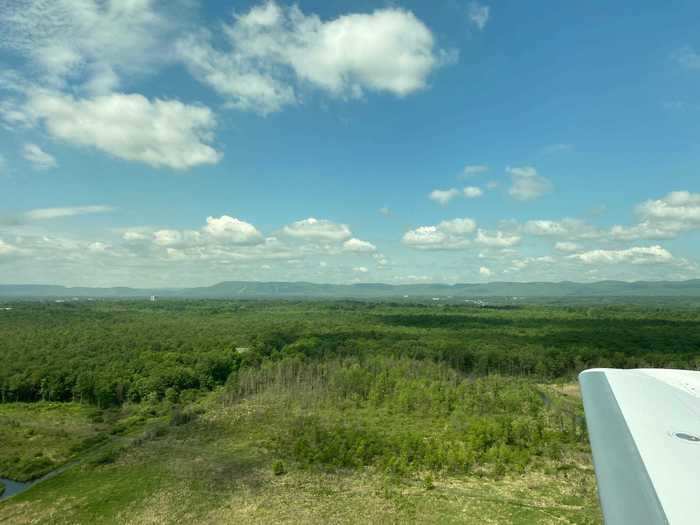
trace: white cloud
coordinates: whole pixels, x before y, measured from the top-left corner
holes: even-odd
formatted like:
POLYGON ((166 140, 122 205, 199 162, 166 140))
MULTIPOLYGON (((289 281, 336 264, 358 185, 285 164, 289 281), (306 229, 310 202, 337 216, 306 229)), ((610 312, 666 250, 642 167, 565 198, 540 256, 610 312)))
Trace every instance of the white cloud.
POLYGON ((258 244, 263 242, 263 236, 253 225, 235 218, 223 214, 220 218, 210 217, 206 220, 207 224, 203 229, 205 233, 220 241, 235 244, 258 244))
POLYGON ((366 273, 369 271, 368 268, 361 266, 359 267, 354 267, 353 270, 354 272, 361 273, 366 273))
POLYGON ((378 253, 376 253, 372 255, 378 265, 381 267, 386 266, 389 264, 389 260, 382 254, 378 253))
POLYGON ((352 234, 348 226, 343 224, 338 224, 327 220, 311 218, 298 221, 283 227, 283 233, 291 237, 313 241, 338 242, 343 241, 351 237, 352 234))
POLYGON ((670 252, 658 245, 647 247, 635 247, 619 250, 609 250, 599 249, 568 256, 570 258, 579 260, 587 264, 610 263, 627 263, 636 264, 663 263, 672 261, 673 257, 670 252))
POLYGON ((469 177, 478 175, 487 172, 489 169, 487 165, 466 165, 463 169, 462 173, 464 177, 469 177))
POLYGON ((466 237, 476 229, 476 223, 472 219, 466 218, 460 218, 442 222, 436 226, 422 226, 405 233, 402 239, 403 243, 413 248, 427 250, 447 250, 460 249, 470 245, 470 240, 466 237))
POLYGON ((156 245, 165 247, 170 246, 177 245, 181 243, 183 238, 182 234, 176 230, 164 229, 153 232, 153 241, 156 245))
POLYGON ((437 227, 439 230, 452 235, 463 236, 472 233, 476 230, 476 223, 473 219, 467 218, 457 218, 452 220, 442 221, 437 227))
POLYGON ((19 251, 16 247, 6 242, 2 239, 0 239, 0 257, 15 254, 19 251))
POLYGON ((468 7, 468 15, 470 22, 474 25, 480 30, 484 29, 489 19, 490 15, 490 9, 488 6, 482 5, 476 2, 471 2, 468 7))
POLYGON ((485 277, 489 277, 492 275, 492 271, 488 268, 483 266, 479 268, 479 272, 481 276, 485 277))
POLYGON ((486 232, 485 230, 479 229, 475 240, 478 243, 485 246, 497 248, 506 248, 511 247, 519 243, 521 239, 520 235, 510 234, 501 231, 497 231, 492 233, 486 232))
POLYGON ((99 241, 95 241, 97 242, 90 243, 88 246, 88 250, 92 253, 105 253, 112 247, 107 244, 99 241))
POLYGON ((565 218, 557 221, 549 220, 530 220, 526 222, 522 229, 523 232, 530 235, 546 237, 563 237, 570 240, 575 239, 594 239, 602 237, 605 234, 600 230, 578 219, 565 218))
POLYGON ((306 84, 340 97, 356 97, 367 91, 382 91, 404 96, 425 88, 429 74, 442 63, 446 54, 436 49, 432 32, 409 11, 396 8, 379 9, 369 14, 347 14, 326 22, 314 14, 305 14, 296 6, 284 7, 271 0, 252 8, 248 12, 236 15, 234 21, 224 29, 228 50, 218 50, 211 45, 212 35, 202 33, 182 39, 177 46, 179 53, 194 76, 228 98, 233 106, 262 113, 272 112, 297 101, 297 87, 306 84))
POLYGON ((615 240, 670 239, 677 237, 680 233, 700 228, 700 194, 686 191, 674 191, 659 199, 648 200, 637 206, 636 212, 640 220, 637 224, 630 226, 614 225, 610 231, 610 237, 615 240))
POLYGON ((30 220, 48 220, 58 218, 74 216, 97 213, 104 213, 113 211, 115 209, 111 206, 97 205, 92 205, 90 206, 67 207, 55 208, 51 208, 35 209, 25 213, 24 216, 30 220))
POLYGON ((555 244, 555 249, 562 252, 567 252, 569 253, 577 251, 581 248, 579 245, 575 243, 566 241, 562 241, 555 244))
POLYGON ((43 151, 38 145, 32 143, 28 143, 23 146, 23 157, 31 163, 34 167, 34 168, 43 170, 57 167, 57 162, 53 156, 43 151))
POLYGON ((422 226, 409 231, 404 234, 402 241, 409 246, 421 248, 428 248, 433 247, 438 249, 442 247, 446 244, 448 237, 445 233, 441 231, 435 226, 422 226))
POLYGON ((633 226, 627 227, 619 225, 613 226, 610 231, 610 237, 616 240, 639 240, 643 239, 648 240, 669 239, 674 238, 681 232, 688 228, 682 222, 663 222, 656 224, 649 221, 645 221, 633 226))
POLYGON ((167 39, 177 24, 174 16, 169 16, 162 3, 150 0, 5 0, 0 11, 0 48, 20 53, 31 68, 33 77, 40 76, 43 81, 57 87, 63 86, 67 81, 84 81, 84 88, 105 92, 113 89, 119 82, 119 73, 131 73, 149 70, 153 64, 168 59, 167 39))
POLYGON ((647 201, 638 207, 638 213, 644 218, 648 220, 667 221, 674 221, 685 224, 691 224, 700 226, 700 193, 691 193, 687 191, 675 191, 670 193, 661 199, 647 201))
MULTIPOLYGON (((22 106, 18 99, 11 99, 9 98, 5 100, 0 100, 0 120, 4 128, 12 132, 17 127, 30 127, 34 124, 32 116, 22 106)), ((0 89, 2 86, 0 82, 0 89)))
POLYGON ((381 214, 385 216, 389 216, 391 214, 391 210, 387 207, 383 207, 379 209, 380 214, 381 214))
POLYGON ((544 177, 538 175, 536 169, 532 167, 509 167, 505 169, 511 177, 512 183, 508 193, 515 199, 524 201, 536 199, 552 190, 552 185, 550 181, 544 177))
POLYGON ((351 238, 343 243, 343 249, 344 251, 360 253, 370 253, 376 251, 376 246, 369 242, 365 241, 355 238, 351 238))
POLYGON ((213 88, 215 91, 229 100, 229 105, 238 109, 257 112, 264 115, 281 110, 284 106, 296 103, 297 98, 293 87, 287 84, 284 79, 275 77, 273 71, 257 70, 254 65, 246 65, 242 63, 248 60, 234 51, 230 53, 221 53, 214 49, 209 42, 209 35, 203 34, 188 36, 177 43, 178 52, 186 64, 189 70, 197 79, 213 88))
POLYGON ((175 100, 150 100, 138 94, 113 94, 77 100, 72 96, 37 90, 30 95, 27 105, 28 109, 35 117, 43 122, 48 132, 54 137, 76 145, 93 147, 122 159, 142 162, 155 167, 168 167, 176 169, 185 169, 204 164, 214 164, 220 160, 221 154, 208 144, 213 139, 212 131, 216 124, 215 116, 208 107, 187 105, 175 100))
POLYGON ((437 189, 432 191, 429 195, 429 198, 435 202, 443 206, 447 204, 452 200, 460 195, 459 190, 454 188, 446 190, 441 190, 437 189))
POLYGON ((143 241, 149 238, 145 233, 139 231, 130 230, 123 232, 122 239, 126 241, 143 241))
POLYGON ((481 188, 473 186, 468 186, 463 189, 463 193, 466 199, 467 198, 477 198, 483 196, 483 191, 481 188))

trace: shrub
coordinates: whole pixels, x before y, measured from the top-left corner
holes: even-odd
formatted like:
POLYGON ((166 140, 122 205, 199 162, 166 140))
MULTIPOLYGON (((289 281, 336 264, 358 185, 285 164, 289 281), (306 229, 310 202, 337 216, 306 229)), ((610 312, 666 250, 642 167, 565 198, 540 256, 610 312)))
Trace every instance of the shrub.
POLYGON ((285 475, 287 471, 284 462, 280 460, 277 460, 273 463, 272 468, 273 472, 275 476, 285 475))

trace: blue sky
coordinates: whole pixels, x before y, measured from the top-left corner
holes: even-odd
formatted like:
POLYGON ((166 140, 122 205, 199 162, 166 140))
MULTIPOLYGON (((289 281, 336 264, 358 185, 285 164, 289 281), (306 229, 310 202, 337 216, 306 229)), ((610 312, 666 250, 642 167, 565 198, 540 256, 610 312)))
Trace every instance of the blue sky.
POLYGON ((55 283, 71 285, 191 286, 226 280, 306 280, 318 282, 457 282, 625 279, 682 279, 700 277, 700 187, 697 167, 700 160, 700 41, 697 35, 698 3, 675 2, 672 9, 657 2, 467 2, 244 2, 55 0, 11 0, 0 16, 0 283, 55 283))

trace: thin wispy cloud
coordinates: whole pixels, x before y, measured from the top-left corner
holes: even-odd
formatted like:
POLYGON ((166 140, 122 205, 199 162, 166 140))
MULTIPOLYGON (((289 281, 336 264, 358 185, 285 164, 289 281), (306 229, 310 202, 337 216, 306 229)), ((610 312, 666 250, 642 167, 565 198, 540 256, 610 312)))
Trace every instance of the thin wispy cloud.
POLYGON ((477 2, 471 2, 468 7, 468 15, 470 23, 476 27, 480 30, 483 30, 486 26, 489 20, 490 16, 490 7, 485 5, 480 4, 477 2))
POLYGON ((22 154, 25 159, 30 162, 35 169, 45 170, 57 167, 57 163, 54 157, 50 154, 42 150, 40 146, 32 143, 28 143, 23 146, 22 154))
POLYGON ((487 172, 489 171, 489 167, 487 165, 479 164, 473 165, 465 165, 462 171, 461 176, 465 178, 473 177, 487 172))
POLYGON ((509 193, 514 199, 522 201, 528 201, 536 199, 552 191, 553 186, 550 180, 538 174, 536 169, 528 166, 522 167, 507 167, 506 172, 511 176, 511 185, 509 189, 509 193))
POLYGON ((25 213, 24 217, 29 220, 46 220, 84 215, 88 214, 105 213, 111 212, 115 210, 115 208, 111 206, 101 205, 90 205, 88 206, 65 207, 53 208, 44 208, 31 210, 25 213))
POLYGON ((683 68, 690 70, 700 70, 700 54, 696 52, 694 48, 687 46, 675 51, 672 55, 672 59, 683 68))

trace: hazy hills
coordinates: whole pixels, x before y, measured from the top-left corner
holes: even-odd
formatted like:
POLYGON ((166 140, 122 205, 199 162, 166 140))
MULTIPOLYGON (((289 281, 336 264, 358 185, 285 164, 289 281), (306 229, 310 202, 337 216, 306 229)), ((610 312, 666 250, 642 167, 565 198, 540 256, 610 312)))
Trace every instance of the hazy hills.
POLYGON ((700 279, 684 281, 641 281, 637 282, 605 281, 590 283, 562 282, 531 282, 527 283, 507 282, 497 282, 481 284, 414 284, 400 285, 378 284, 360 284, 344 285, 301 282, 256 282, 234 281, 223 282, 207 287, 172 289, 142 289, 123 287, 104 288, 68 287, 53 285, 0 285, 0 298, 30 299, 53 298, 145 298, 153 295, 163 298, 319 298, 333 299, 350 298, 359 299, 424 298, 466 298, 513 297, 523 298, 612 297, 700 297, 700 279))

